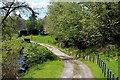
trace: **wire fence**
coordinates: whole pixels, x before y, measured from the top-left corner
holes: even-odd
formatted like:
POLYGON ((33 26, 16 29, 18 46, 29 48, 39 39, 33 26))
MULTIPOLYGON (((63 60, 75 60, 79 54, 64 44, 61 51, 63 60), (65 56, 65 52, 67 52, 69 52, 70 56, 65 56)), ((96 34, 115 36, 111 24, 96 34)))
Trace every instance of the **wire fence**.
POLYGON ((107 80, 119 80, 119 78, 117 77, 115 77, 114 73, 108 68, 106 67, 106 63, 98 56, 100 55, 95 56, 85 55, 86 54, 82 54, 80 55, 79 56, 79 57, 84 59, 87 60, 91 61, 92 62, 97 64, 100 68, 105 78, 107 78, 107 80))

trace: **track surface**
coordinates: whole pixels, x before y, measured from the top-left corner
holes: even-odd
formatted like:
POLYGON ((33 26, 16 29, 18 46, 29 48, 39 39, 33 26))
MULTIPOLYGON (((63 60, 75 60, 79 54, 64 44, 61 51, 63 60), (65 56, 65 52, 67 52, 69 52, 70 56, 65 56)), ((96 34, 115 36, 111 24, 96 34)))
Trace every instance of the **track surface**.
POLYGON ((93 77, 90 70, 87 66, 87 65, 80 61, 75 59, 72 57, 62 52, 56 48, 47 44, 39 43, 31 41, 33 43, 41 45, 47 48, 61 59, 63 60, 64 64, 64 70, 62 76, 61 74, 61 78, 87 78, 85 79, 89 78, 89 80, 90 80, 90 77, 92 80, 93 77))

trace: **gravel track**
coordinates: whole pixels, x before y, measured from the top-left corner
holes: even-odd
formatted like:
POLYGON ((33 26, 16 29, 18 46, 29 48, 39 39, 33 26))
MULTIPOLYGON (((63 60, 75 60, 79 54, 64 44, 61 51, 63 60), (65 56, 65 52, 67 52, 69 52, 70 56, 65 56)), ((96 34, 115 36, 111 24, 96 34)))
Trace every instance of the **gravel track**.
POLYGON ((47 44, 39 43, 31 41, 33 43, 41 45, 45 47, 55 54, 56 55, 62 60, 63 60, 64 64, 64 70, 61 76, 61 80, 63 78, 83 78, 86 79, 84 78, 88 79, 89 77, 89 80, 91 80, 93 77, 90 70, 87 65, 80 61, 75 59, 72 57, 62 52, 56 48, 47 44))

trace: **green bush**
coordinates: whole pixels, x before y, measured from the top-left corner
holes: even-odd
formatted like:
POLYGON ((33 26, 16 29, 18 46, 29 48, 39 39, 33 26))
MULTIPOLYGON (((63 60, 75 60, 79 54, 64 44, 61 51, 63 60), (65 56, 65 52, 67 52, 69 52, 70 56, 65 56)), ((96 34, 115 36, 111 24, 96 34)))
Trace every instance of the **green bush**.
POLYGON ((18 41, 14 36, 14 38, 12 37, 9 41, 9 39, 2 41, 2 72, 3 80, 5 79, 3 78, 16 78, 17 74, 18 66, 20 65, 16 64, 16 60, 19 56, 20 51, 22 48, 22 43, 19 39, 18 41))
POLYGON ((39 45, 38 47, 38 45, 25 43, 24 46, 25 44, 23 51, 25 58, 26 56, 26 61, 29 67, 31 67, 31 66, 36 64, 40 64, 47 61, 52 60, 56 60, 59 58, 50 51, 46 48, 42 46, 39 45))

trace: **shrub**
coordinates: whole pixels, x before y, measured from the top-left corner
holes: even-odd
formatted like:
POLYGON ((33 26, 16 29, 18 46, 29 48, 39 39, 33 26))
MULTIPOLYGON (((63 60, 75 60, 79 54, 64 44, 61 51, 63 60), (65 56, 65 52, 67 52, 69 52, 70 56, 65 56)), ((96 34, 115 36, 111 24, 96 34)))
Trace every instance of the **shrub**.
POLYGON ((24 50, 23 48, 23 53, 26 59, 26 61, 29 67, 31 67, 31 66, 36 64, 40 64, 49 60, 55 60, 59 58, 51 52, 46 48, 42 46, 37 46, 39 45, 25 43, 24 50))
POLYGON ((19 56, 20 50, 22 49, 22 45, 21 41, 14 38, 11 38, 12 39, 8 40, 9 39, 2 41, 2 69, 3 71, 2 72, 3 80, 6 78, 16 78, 17 76, 17 72, 19 64, 18 66, 15 61, 19 56))

